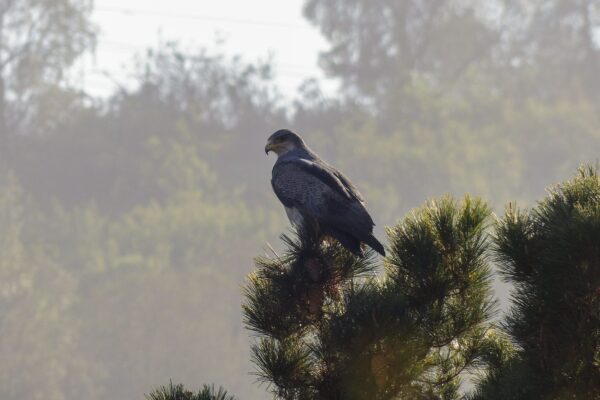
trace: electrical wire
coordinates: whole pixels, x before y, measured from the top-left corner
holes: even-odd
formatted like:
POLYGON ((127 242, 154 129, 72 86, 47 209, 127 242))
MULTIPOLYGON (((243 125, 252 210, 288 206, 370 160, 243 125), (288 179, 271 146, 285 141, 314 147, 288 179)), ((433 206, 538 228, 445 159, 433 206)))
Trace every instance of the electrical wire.
POLYGON ((260 21, 214 16, 191 14, 168 13, 156 11, 116 7, 96 6, 94 11, 109 13, 116 13, 128 16, 148 16, 166 18, 186 19, 206 21, 207 22, 213 22, 237 24, 260 26, 267 28, 279 28, 292 29, 313 30, 306 26, 296 24, 275 22, 271 21, 260 21))

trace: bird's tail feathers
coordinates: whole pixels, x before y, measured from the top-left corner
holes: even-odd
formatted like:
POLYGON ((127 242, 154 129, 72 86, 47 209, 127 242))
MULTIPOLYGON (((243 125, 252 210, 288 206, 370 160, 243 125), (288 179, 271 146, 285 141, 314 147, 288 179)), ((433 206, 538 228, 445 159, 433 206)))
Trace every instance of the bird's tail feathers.
POLYGON ((367 236, 363 241, 373 249, 380 254, 385 257, 385 250, 383 245, 371 234, 372 235, 367 236))
POLYGON ((356 256, 358 257, 362 257, 362 251, 360 247, 360 240, 357 239, 339 230, 335 229, 330 229, 330 235, 339 241, 342 245, 344 247, 356 256))

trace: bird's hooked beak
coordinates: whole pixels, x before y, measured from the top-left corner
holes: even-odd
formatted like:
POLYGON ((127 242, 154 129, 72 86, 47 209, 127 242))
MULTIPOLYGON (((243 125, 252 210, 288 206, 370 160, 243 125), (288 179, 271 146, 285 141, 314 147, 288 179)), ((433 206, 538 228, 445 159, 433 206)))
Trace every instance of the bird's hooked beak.
POLYGON ((267 143, 265 147, 265 154, 267 154, 268 155, 270 151, 273 151, 273 147, 271 142, 270 141, 268 142, 267 143))

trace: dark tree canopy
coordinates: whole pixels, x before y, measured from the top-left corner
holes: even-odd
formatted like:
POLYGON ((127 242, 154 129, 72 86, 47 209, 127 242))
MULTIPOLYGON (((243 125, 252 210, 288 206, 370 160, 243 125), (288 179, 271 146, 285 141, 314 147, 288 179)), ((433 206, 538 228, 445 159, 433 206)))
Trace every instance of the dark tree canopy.
POLYGON ((146 400, 237 400, 234 396, 228 394, 226 390, 220 387, 217 389, 213 386, 204 385, 203 388, 196 392, 187 390, 182 384, 176 384, 175 386, 172 382, 167 386, 163 386, 155 390, 148 395, 146 395, 146 400))
POLYGON ((478 365, 478 360, 495 339, 489 322, 494 306, 490 291, 490 273, 486 255, 488 245, 485 230, 491 212, 482 201, 466 198, 460 205, 447 197, 427 205, 389 231, 391 256, 385 261, 385 276, 378 278, 372 274, 376 266, 371 254, 365 258, 356 258, 336 243, 328 245, 316 240, 307 232, 299 232, 297 240, 284 237, 288 248, 284 255, 257 259, 257 270, 250 276, 244 308, 245 323, 258 337, 253 349, 253 360, 262 379, 278 399, 392 399, 396 398, 427 399, 457 399, 459 386, 464 372, 478 365))
POLYGON ((582 167, 578 176, 553 188, 547 197, 531 210, 523 211, 511 206, 496 227, 496 256, 505 279, 514 285, 513 306, 505 322, 506 330, 519 350, 495 359, 487 376, 480 385, 478 399, 591 399, 600 397, 600 241, 600 178, 597 170, 591 167, 582 167))

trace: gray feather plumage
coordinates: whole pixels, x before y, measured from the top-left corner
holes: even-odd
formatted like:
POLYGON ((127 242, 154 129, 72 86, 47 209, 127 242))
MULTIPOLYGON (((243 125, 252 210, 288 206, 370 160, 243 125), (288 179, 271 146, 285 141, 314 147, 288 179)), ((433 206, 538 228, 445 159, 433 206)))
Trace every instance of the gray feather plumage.
POLYGON ((363 197, 353 183, 340 172, 320 159, 314 152, 304 147, 294 149, 279 157, 272 170, 272 185, 275 193, 285 207, 290 221, 296 225, 307 223, 316 224, 322 232, 337 238, 343 245, 356 254, 361 254, 360 243, 365 242, 379 252, 384 254, 383 246, 373 237, 372 232, 374 224, 365 207, 363 197))

